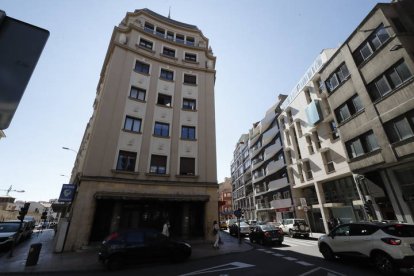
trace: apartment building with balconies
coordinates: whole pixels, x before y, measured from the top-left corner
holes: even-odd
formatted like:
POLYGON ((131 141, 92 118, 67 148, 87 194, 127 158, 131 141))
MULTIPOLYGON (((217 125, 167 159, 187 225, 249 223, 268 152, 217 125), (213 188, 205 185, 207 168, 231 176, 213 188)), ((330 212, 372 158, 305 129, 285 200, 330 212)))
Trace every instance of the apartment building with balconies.
POLYGON ((263 119, 253 125, 249 132, 249 140, 251 160, 252 181, 255 205, 255 219, 262 221, 279 221, 285 218, 293 217, 293 212, 289 181, 287 174, 281 134, 277 118, 281 112, 280 107, 286 97, 285 95, 279 95, 278 100, 266 113, 263 119))
POLYGON ((346 152, 346 156, 350 169, 354 174, 362 196, 361 200, 367 205, 367 215, 370 220, 395 220, 413 223, 414 213, 414 58, 414 1, 394 1, 393 3, 377 4, 340 47, 333 57, 325 65, 320 72, 325 95, 334 115, 334 120, 346 152))
POLYGON ((233 210, 241 209, 243 212, 243 218, 248 220, 255 219, 255 204, 253 194, 250 151, 249 150, 249 134, 242 134, 237 143, 235 149, 233 153, 233 159, 231 163, 231 179, 232 183, 233 203, 233 210))
POLYGON ((321 80, 320 70, 335 53, 338 49, 325 49, 318 56, 292 91, 282 106, 283 112, 278 118, 283 134, 284 149, 288 166, 288 173, 291 184, 296 216, 308 220, 313 231, 320 232, 327 232, 331 229, 327 222, 333 219, 339 219, 343 223, 364 220, 364 208, 352 173, 347 162, 346 152, 340 139, 333 113, 330 108, 327 98, 320 88, 321 80))
POLYGON ((166 220, 170 221, 172 235, 177 237, 212 239, 209 230, 214 220, 218 220, 218 207, 216 160, 214 91, 216 58, 213 54, 208 40, 196 26, 176 21, 146 9, 141 9, 127 14, 120 24, 114 28, 102 69, 93 106, 93 114, 86 128, 72 173, 71 181, 77 188, 75 199, 72 204, 64 250, 75 250, 92 242, 100 241, 110 232, 129 227, 151 227, 161 229, 166 220))

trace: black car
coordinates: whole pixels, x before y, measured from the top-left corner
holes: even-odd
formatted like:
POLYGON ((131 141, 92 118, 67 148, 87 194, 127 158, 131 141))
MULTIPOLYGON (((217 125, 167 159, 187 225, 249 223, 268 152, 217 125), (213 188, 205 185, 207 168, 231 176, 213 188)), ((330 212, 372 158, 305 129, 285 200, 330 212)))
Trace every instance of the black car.
POLYGON ((190 245, 184 242, 176 241, 171 240, 155 229, 131 229, 112 233, 103 241, 98 254, 100 260, 106 265, 109 270, 113 270, 121 268, 124 264, 163 259, 175 261, 183 261, 190 257, 192 251, 190 245))
POLYGON ((278 227, 272 225, 266 224, 268 225, 258 225, 252 229, 251 234, 250 232, 249 238, 252 243, 256 242, 263 245, 264 244, 274 244, 281 245, 284 239, 283 231, 278 227))

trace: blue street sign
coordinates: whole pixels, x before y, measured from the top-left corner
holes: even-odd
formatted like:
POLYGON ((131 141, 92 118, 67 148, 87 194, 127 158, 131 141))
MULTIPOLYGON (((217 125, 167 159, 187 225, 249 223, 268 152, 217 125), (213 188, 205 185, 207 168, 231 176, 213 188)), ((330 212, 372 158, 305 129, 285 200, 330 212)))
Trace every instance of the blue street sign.
POLYGON ((234 215, 238 218, 240 218, 242 216, 242 212, 241 209, 238 209, 234 211, 234 215))
POLYGON ((60 202, 72 202, 74 196, 75 190, 75 185, 73 184, 63 184, 59 199, 57 200, 60 202))

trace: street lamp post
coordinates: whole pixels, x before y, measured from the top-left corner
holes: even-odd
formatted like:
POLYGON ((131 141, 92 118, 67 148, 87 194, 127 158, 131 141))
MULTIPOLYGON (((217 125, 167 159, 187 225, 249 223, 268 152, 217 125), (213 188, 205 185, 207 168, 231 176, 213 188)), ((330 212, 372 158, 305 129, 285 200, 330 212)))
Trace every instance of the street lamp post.
POLYGON ((75 150, 67 147, 62 147, 62 149, 63 149, 75 152, 75 153, 79 153, 75 150))

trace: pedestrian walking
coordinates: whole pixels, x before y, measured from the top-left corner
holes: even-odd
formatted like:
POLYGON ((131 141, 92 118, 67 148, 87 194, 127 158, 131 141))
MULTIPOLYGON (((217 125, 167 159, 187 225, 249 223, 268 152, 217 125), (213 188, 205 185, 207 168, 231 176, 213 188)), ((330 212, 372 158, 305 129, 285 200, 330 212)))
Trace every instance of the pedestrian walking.
POLYGON ((169 231, 170 225, 169 221, 166 221, 163 226, 162 234, 168 238, 170 237, 170 235, 169 231))
POLYGON ((216 220, 215 222, 214 220, 213 225, 213 234, 215 237, 215 241, 213 247, 218 249, 219 247, 220 236, 219 233, 219 226, 216 220))

